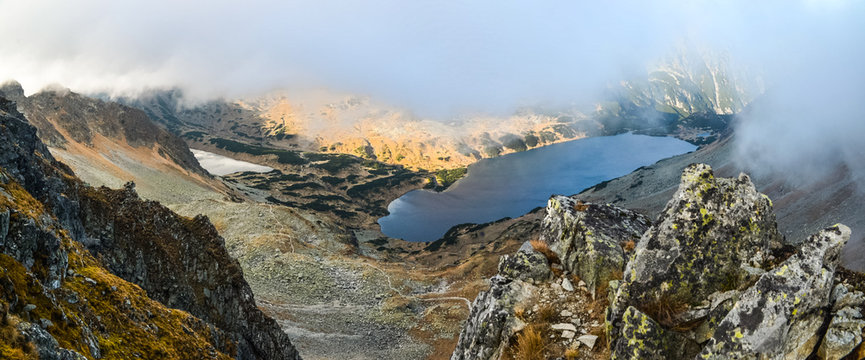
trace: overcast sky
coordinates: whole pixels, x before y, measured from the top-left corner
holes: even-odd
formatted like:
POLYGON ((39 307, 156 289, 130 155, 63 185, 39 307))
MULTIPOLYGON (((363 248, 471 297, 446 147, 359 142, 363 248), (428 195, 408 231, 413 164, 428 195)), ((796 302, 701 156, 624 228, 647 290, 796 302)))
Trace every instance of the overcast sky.
POLYGON ((318 87, 368 95, 390 103, 435 112, 502 110, 536 102, 566 103, 593 96, 608 83, 645 68, 683 43, 731 53, 734 59, 747 66, 793 66, 788 57, 810 51, 803 44, 815 29, 819 36, 834 35, 813 27, 840 19, 861 20, 862 6, 839 1, 523 1, 425 1, 378 0, 366 1, 220 1, 0 0, 0 78, 15 78, 31 93, 54 82, 81 92, 106 91, 136 91, 142 88, 179 86, 195 97, 249 95, 279 88, 300 89, 318 87))
POLYGON ((840 153, 864 159, 860 137, 865 133, 865 75, 865 1, 826 0, 708 1, 437 1, 415 0, 323 1, 234 1, 0 0, 0 79, 18 79, 30 94, 53 82, 81 92, 133 93, 145 88, 180 87, 193 98, 252 95, 275 89, 300 90, 318 88, 361 94, 431 116, 446 116, 464 111, 507 112, 518 106, 541 102, 552 105, 591 101, 608 85, 633 74, 645 74, 646 68, 682 44, 726 53, 737 66, 760 70, 768 86, 763 108, 743 126, 742 148, 767 154, 793 169, 805 153, 827 157, 840 153))

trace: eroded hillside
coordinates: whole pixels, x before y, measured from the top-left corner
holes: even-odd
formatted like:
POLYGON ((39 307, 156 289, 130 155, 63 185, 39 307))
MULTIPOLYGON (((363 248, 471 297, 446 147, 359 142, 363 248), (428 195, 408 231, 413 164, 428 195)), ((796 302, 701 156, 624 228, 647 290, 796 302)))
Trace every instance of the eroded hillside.
POLYGON ((153 123, 144 112, 117 103, 95 99, 65 90, 44 90, 27 97, 19 83, 9 82, 0 87, 0 95, 16 102, 18 110, 27 117, 54 156, 75 169, 77 174, 86 182, 118 188, 131 180, 138 184, 138 190, 148 198, 170 203, 187 201, 204 197, 223 197, 217 193, 226 191, 225 187, 213 179, 198 163, 183 141, 153 123))

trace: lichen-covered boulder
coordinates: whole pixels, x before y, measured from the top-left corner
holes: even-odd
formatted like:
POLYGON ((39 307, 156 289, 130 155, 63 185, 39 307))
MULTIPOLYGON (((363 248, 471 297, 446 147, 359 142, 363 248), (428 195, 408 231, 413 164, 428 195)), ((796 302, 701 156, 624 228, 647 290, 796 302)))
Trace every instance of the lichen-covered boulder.
MULTIPOLYGON (((710 295, 737 289, 752 281, 770 265, 772 249, 781 246, 781 236, 777 230, 771 200, 757 191, 747 175, 743 174, 736 178, 715 178, 710 166, 702 164, 693 164, 685 169, 678 189, 655 224, 645 232, 637 245, 634 257, 626 266, 622 283, 608 313, 611 343, 615 343, 620 333, 620 320, 628 306, 635 306, 669 328, 680 327, 701 320, 695 317, 681 318, 678 314, 694 307, 707 307, 710 295)), ((710 334, 713 329, 702 329, 710 334)))
POLYGON ((582 203, 572 198, 563 196, 554 196, 549 199, 541 233, 541 240, 548 243, 552 251, 556 253, 565 269, 578 276, 585 282, 593 296, 599 287, 605 287, 608 282, 621 276, 626 261, 622 243, 630 241, 637 241, 649 226, 649 219, 638 213, 607 204, 582 203))
POLYGON ((811 355, 820 339, 818 329, 823 325, 829 303, 833 280, 840 253, 850 236, 850 229, 842 225, 836 225, 810 237, 794 255, 776 267, 762 275, 757 282, 743 293, 737 303, 717 327, 712 338, 706 345, 697 359, 782 359, 803 359, 811 355))
POLYGON ((850 354, 863 340, 862 334, 865 327, 865 318, 860 311, 865 303, 865 295, 858 291, 852 292, 843 284, 837 284, 832 293, 833 304, 832 309, 832 318, 818 350, 819 358, 827 360, 838 360, 850 354))
POLYGON ((699 344, 705 343, 714 336, 714 331, 727 314, 733 307, 741 294, 739 290, 731 290, 731 291, 716 293, 709 297, 710 303, 705 307, 698 307, 691 312, 704 312, 704 314, 689 317, 693 319, 701 318, 699 325, 693 329, 693 339, 699 344))
POLYGON ((501 257, 498 266, 498 274, 512 280, 521 280, 533 283, 547 280, 550 278, 551 272, 548 260, 545 255, 535 250, 529 242, 525 242, 521 247, 518 252, 513 255, 505 255, 501 257))
POLYGON ((611 350, 611 359, 632 359, 636 360, 649 359, 656 359, 661 360, 682 358, 687 354, 696 352, 694 344, 682 335, 665 329, 652 318, 630 305, 623 314, 622 318, 621 339, 611 350))
POLYGON ((491 286, 489 291, 480 293, 472 304, 470 314, 461 331, 457 345, 451 357, 452 360, 473 360, 494 359, 500 356, 512 334, 522 327, 522 323, 513 313, 515 305, 525 300, 534 293, 532 285, 526 282, 517 280, 516 281, 497 275, 491 279, 491 286))

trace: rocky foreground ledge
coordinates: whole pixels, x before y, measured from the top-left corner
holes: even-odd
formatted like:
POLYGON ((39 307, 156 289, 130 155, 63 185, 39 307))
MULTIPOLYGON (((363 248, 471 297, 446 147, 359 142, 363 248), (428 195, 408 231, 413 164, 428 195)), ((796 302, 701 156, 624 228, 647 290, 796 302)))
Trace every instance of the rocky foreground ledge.
POLYGON ((543 358, 590 359, 820 359, 863 358, 865 351, 861 346, 865 322, 862 313, 865 297, 861 291, 865 284, 860 275, 838 268, 839 255, 850 236, 850 229, 839 224, 818 232, 795 248, 778 233, 771 200, 757 191, 747 175, 731 178, 715 178, 709 165, 694 164, 684 170, 679 188, 653 226, 643 215, 610 205, 582 203, 568 197, 554 196, 549 201, 540 239, 525 244, 515 255, 501 257, 498 275, 492 278, 490 290, 477 296, 451 359, 543 358))

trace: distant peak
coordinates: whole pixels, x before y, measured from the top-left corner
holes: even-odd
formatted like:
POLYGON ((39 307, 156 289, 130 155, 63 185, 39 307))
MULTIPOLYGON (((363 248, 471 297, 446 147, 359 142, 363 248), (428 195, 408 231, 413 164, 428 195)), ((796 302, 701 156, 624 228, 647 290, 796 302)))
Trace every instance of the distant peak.
POLYGON ((25 97, 23 88, 20 83, 14 80, 10 80, 5 82, 0 85, 0 96, 6 97, 7 99, 15 101, 25 97))
POLYGON ((57 84, 50 84, 41 89, 38 93, 46 93, 51 94, 62 97, 70 94, 74 94, 70 89, 61 85, 57 84))

